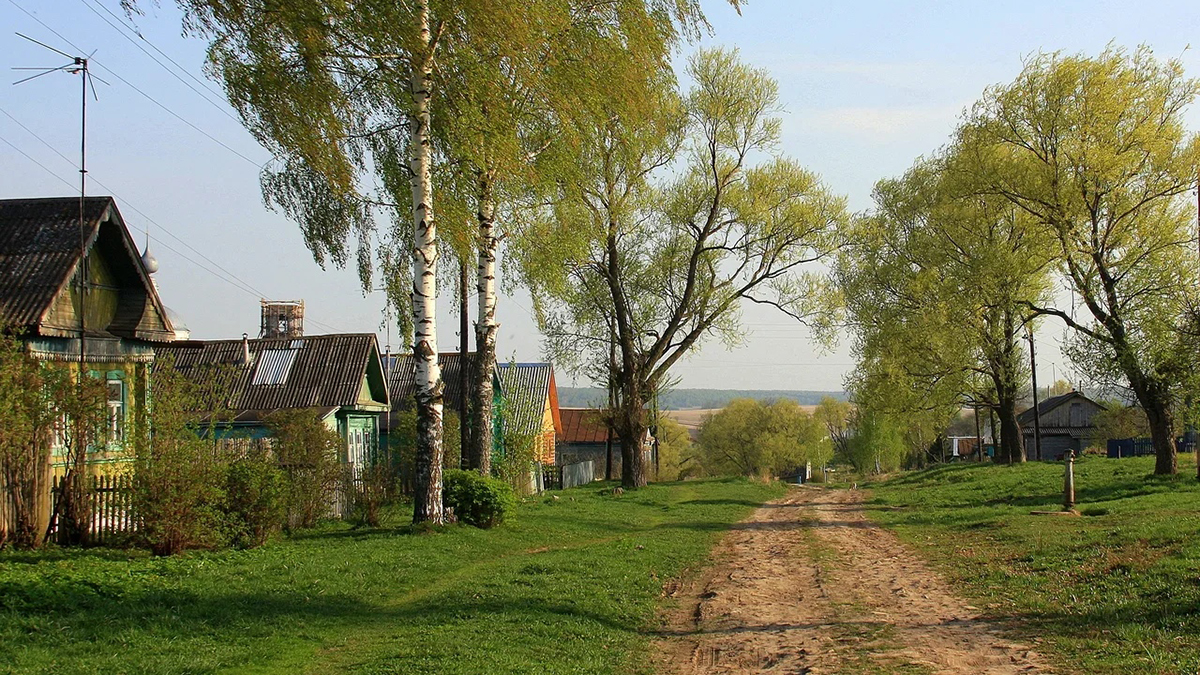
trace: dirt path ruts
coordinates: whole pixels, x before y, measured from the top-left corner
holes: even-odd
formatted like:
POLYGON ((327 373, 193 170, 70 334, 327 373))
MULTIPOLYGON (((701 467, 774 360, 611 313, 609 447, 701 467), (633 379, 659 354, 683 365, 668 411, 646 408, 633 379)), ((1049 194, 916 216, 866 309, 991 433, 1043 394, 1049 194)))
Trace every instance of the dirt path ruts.
POLYGON ((1002 637, 995 625, 979 617, 979 611, 951 593, 947 584, 891 533, 868 521, 863 512, 861 491, 796 487, 785 497, 759 509, 724 538, 716 551, 717 564, 695 581, 671 594, 680 601, 658 646, 660 672, 683 675, 759 673, 926 673, 969 674, 1050 673, 1038 655, 1002 637))

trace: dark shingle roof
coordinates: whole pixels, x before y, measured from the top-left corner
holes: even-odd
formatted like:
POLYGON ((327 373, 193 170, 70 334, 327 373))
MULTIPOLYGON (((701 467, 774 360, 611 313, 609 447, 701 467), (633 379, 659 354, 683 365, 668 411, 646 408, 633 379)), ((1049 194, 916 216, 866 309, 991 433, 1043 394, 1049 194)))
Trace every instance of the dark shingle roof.
MULTIPOLYGON (((415 361, 412 354, 393 354, 384 358, 388 384, 395 410, 415 408, 415 361)), ((468 353, 465 359, 457 352, 438 354, 438 362, 445 388, 443 394, 444 406, 448 409, 458 411, 464 398, 460 378, 462 366, 465 360, 468 368, 473 368, 474 353, 468 353)), ((468 394, 469 396, 473 374, 468 372, 468 394)))
MULTIPOLYGON (((505 403, 505 418, 506 430, 525 436, 534 436, 540 434, 547 404, 555 405, 554 378, 552 365, 548 363, 498 363, 499 377, 503 387, 505 403)), ((556 410, 551 410, 557 427, 561 424, 556 410)))
POLYGON ((296 408, 330 408, 357 405, 363 381, 378 354, 375 334, 338 334, 330 335, 249 340, 251 364, 243 364, 243 340, 192 341, 156 350, 161 358, 170 357, 177 368, 191 378, 211 377, 214 368, 227 368, 232 372, 228 406, 235 411, 267 411, 296 408))
MULTIPOLYGON (((0 322, 9 328, 39 327, 48 309, 75 273, 80 257, 80 203, 77 197, 0 200, 0 322)), ((95 245, 108 255, 123 286, 122 297, 109 330, 115 335, 159 341, 171 340, 173 333, 162 304, 153 288, 112 197, 87 197, 83 203, 85 247, 89 250, 95 245), (146 317, 147 299, 151 305, 153 317, 146 317)))
MULTIPOLYGON (((1093 401, 1078 391, 1073 391, 1064 394, 1048 398, 1038 403, 1037 410, 1039 416, 1045 416, 1051 411, 1070 400, 1075 398, 1079 398, 1101 407, 1093 401)), ((1034 424, 1034 408, 1031 407, 1018 414, 1018 422, 1022 427, 1034 424)))

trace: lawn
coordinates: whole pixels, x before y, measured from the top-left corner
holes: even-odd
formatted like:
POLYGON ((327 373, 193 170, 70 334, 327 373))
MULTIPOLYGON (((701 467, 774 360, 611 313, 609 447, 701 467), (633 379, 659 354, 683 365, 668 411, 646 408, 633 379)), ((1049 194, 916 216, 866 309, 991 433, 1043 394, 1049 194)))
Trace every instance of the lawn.
POLYGON ((959 464, 908 474, 874 485, 872 518, 892 528, 949 574, 961 592, 1051 656, 1063 671, 1085 673, 1197 673, 1200 669, 1200 491, 1193 459, 1182 455, 1178 477, 1153 478, 1153 458, 1111 459, 1090 456, 1077 463, 1076 480, 1079 517, 1031 515, 1030 511, 1060 509, 1063 464, 1035 462, 1013 467, 959 464))
POLYGON ((520 505, 515 521, 489 532, 463 526, 416 534, 404 529, 354 531, 338 524, 250 551, 202 552, 158 560, 141 552, 106 549, 0 553, 0 672, 43 673, 484 673, 642 673, 663 583, 703 561, 720 533, 760 503, 782 494, 783 487, 733 479, 658 485, 617 496, 601 494, 598 484, 531 499, 520 505))

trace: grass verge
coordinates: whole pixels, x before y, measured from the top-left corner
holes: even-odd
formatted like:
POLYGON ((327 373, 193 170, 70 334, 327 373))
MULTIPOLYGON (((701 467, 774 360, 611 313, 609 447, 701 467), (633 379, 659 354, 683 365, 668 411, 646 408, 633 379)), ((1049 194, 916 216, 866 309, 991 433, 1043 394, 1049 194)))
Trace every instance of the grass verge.
POLYGON ((959 464, 904 475, 873 485, 872 518, 894 530, 945 571, 964 593, 1053 658, 1060 669, 1082 673, 1194 673, 1200 671, 1200 485, 1195 478, 1195 463, 1190 457, 1180 456, 1180 476, 1154 477, 1152 457, 1125 459, 1088 457, 1076 463, 1077 507, 1082 517, 1033 516, 1030 511, 1060 509, 1063 464, 1033 462, 1017 466, 959 464))
POLYGON ((663 583, 704 560, 719 534, 762 502, 782 494, 783 488, 736 479, 656 485, 620 496, 600 495, 599 484, 558 493, 559 500, 540 496, 520 505, 514 522, 487 532, 462 525, 419 535, 403 530, 354 531, 338 525, 251 551, 198 553, 163 560, 124 550, 51 550, 34 553, 0 553, 0 672, 41 673, 504 673, 641 673, 663 583))

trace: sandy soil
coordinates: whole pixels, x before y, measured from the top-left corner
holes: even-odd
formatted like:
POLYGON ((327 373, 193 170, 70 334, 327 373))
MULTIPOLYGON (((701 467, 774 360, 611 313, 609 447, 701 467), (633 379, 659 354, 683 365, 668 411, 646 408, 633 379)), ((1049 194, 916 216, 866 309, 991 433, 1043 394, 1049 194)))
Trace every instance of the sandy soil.
POLYGON ((666 589, 678 601, 658 646, 658 671, 683 675, 761 673, 928 673, 967 674, 1050 673, 1040 657, 1027 647, 1004 639, 997 626, 980 617, 980 611, 952 594, 947 584, 891 533, 867 521, 862 510, 862 491, 797 487, 782 499, 763 506, 724 538, 716 551, 717 564, 687 586, 666 589))

